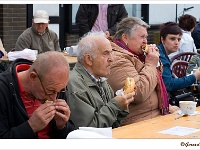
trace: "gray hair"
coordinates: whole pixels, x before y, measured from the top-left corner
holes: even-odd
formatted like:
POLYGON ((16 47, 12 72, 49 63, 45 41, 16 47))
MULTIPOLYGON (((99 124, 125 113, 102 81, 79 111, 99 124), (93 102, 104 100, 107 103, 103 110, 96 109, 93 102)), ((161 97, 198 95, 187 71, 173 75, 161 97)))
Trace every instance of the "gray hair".
POLYGON ((142 26, 146 28, 147 28, 151 27, 145 22, 139 18, 135 17, 128 17, 123 19, 122 18, 122 22, 121 20, 117 25, 117 29, 115 35, 114 34, 114 39, 120 39, 122 38, 122 34, 126 34, 130 37, 132 37, 134 34, 136 29, 140 26, 142 26))
POLYGON ((92 58, 96 58, 95 52, 97 48, 98 50, 98 45, 100 41, 99 42, 99 37, 104 37, 106 39, 105 33, 101 31, 99 32, 89 32, 85 35, 81 39, 78 44, 77 51, 77 57, 80 62, 82 62, 83 58, 84 58, 85 54, 90 54, 92 58))

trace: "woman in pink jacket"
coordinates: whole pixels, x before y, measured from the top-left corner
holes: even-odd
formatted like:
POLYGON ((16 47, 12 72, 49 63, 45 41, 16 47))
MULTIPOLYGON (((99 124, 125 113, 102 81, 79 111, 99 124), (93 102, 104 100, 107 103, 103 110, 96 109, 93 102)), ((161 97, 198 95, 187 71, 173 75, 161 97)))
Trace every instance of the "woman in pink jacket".
POLYGON ((123 88, 125 81, 126 77, 133 77, 135 81, 136 85, 136 94, 135 99, 133 103, 129 105, 129 114, 123 122, 123 126, 124 125, 152 118, 162 114, 162 115, 170 113, 176 111, 177 107, 169 109, 168 95, 161 76, 162 67, 157 67, 159 63, 159 57, 155 43, 148 45, 148 52, 145 56, 142 50, 143 45, 147 44, 147 35, 148 37, 147 29, 149 26, 145 22, 138 18, 134 17, 129 17, 122 20, 118 25, 116 33, 113 40, 111 43, 113 50, 113 58, 114 60, 111 66, 111 72, 108 78, 108 82, 111 86, 115 92, 123 88))

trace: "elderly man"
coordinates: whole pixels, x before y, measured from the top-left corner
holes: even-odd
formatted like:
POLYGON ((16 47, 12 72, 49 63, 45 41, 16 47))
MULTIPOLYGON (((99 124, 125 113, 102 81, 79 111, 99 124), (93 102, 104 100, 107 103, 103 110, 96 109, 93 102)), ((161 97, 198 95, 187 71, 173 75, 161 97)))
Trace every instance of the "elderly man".
POLYGON ((70 73, 70 77, 68 85, 67 97, 69 106, 71 111, 71 115, 70 117, 74 123, 76 128, 84 126, 93 127, 118 127, 123 119, 128 115, 127 110, 129 103, 133 101, 134 92, 121 96, 119 95, 115 97, 113 91, 107 82, 105 77, 107 77, 110 71, 110 67, 112 60, 112 55, 111 57, 112 49, 109 40, 105 39, 105 34, 102 32, 89 32, 86 36, 82 38, 78 44, 77 53, 78 61, 73 69, 70 73))
POLYGON ((15 46, 15 50, 20 51, 18 50, 22 50, 26 48, 36 50, 40 53, 47 51, 62 51, 60 50, 59 41, 57 35, 57 34, 48 28, 49 18, 49 17, 48 13, 44 10, 38 10, 34 15, 32 21, 32 27, 29 28, 24 31, 18 38, 15 46))
POLYGON ((19 59, 13 62, 8 70, 4 72, 0 75, 0 137, 5 139, 6 138, 12 138, 10 139, 18 138, 22 139, 29 138, 27 139, 42 138, 66 138, 69 132, 73 130, 74 126, 72 122, 68 120, 70 115, 70 111, 66 101, 65 90, 62 94, 60 91, 65 88, 68 82, 69 78, 69 66, 67 61, 63 55, 58 52, 53 51, 40 54, 34 63, 24 59, 19 59))

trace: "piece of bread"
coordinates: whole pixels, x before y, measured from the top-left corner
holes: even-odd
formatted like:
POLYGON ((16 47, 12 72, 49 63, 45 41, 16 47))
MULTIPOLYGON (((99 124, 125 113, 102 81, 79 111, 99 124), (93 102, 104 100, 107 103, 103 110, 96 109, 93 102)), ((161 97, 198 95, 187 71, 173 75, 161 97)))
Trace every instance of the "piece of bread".
POLYGON ((148 45, 147 44, 143 44, 142 46, 142 50, 144 53, 145 56, 148 52, 148 45))
POLYGON ((53 101, 46 100, 45 103, 49 103, 53 104, 53 101))
MULTIPOLYGON (((148 52, 148 45, 147 44, 143 44, 142 46, 142 50, 144 53, 145 56, 148 52)), ((160 56, 160 55, 157 48, 155 48, 158 56, 160 56)))
POLYGON ((127 77, 125 81, 125 84, 123 90, 124 90, 124 94, 128 94, 134 91, 136 87, 134 79, 135 78, 127 77))

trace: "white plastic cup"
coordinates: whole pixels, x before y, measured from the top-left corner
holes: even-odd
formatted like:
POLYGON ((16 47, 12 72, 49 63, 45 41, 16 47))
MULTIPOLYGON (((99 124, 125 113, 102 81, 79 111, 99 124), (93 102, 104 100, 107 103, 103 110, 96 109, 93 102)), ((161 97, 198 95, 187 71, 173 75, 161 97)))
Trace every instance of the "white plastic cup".
POLYGON ((77 56, 77 46, 71 46, 69 49, 69 55, 72 56, 77 56))
POLYGON ((186 115, 193 114, 194 114, 195 109, 196 111, 196 106, 197 102, 191 101, 179 101, 179 106, 182 114, 186 115))

